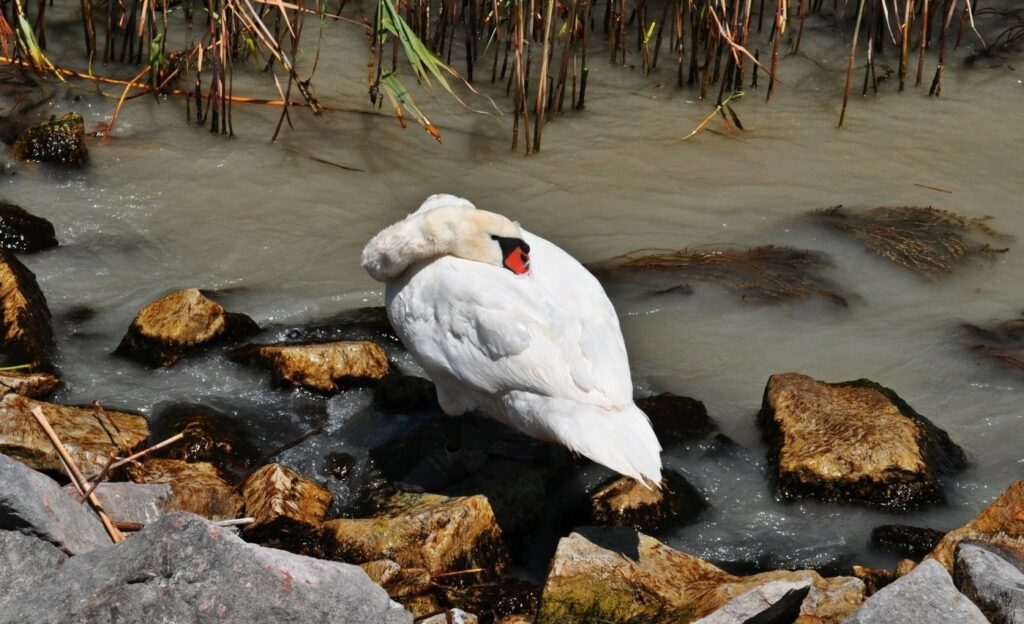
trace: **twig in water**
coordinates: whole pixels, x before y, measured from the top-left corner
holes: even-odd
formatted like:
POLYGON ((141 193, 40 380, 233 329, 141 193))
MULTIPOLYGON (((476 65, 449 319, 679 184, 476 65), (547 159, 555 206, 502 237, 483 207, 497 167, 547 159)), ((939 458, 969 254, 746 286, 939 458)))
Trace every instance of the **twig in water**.
MULTIPOLYGON (((184 438, 184 433, 179 433, 159 443, 120 460, 116 461, 110 465, 110 471, 132 462, 150 453, 165 447, 175 442, 179 441, 184 438)), ((88 481, 97 480, 101 479, 103 472, 91 475, 85 479, 88 481)))

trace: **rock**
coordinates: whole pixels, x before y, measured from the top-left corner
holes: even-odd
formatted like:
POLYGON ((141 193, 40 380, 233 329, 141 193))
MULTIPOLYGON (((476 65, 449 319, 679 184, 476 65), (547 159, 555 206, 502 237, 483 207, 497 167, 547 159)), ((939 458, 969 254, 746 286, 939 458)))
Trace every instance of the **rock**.
POLYGON ((43 369, 49 368, 49 352, 54 342, 51 324, 51 317, 46 300, 33 274, 12 253, 0 251, 0 316, 0 346, 10 365, 30 364, 43 369))
POLYGON ((55 571, 69 556, 50 543, 32 536, 13 531, 0 531, 0 575, 0 613, 2 613, 4 603, 11 598, 31 592, 38 581, 55 571))
POLYGON ((179 433, 185 434, 182 440, 160 450, 156 456, 193 462, 208 462, 214 465, 226 479, 240 479, 250 473, 252 469, 261 463, 262 455, 251 441, 248 432, 239 419, 204 405, 194 404, 173 404, 156 410, 152 418, 152 439, 163 440, 179 433))
MULTIPOLYGON (((166 512, 175 508, 175 499, 171 486, 165 483, 157 484, 146 484, 126 482, 107 482, 98 484, 94 491, 104 510, 114 524, 143 526, 155 521, 166 512)), ((82 498, 78 491, 71 484, 64 488, 67 495, 80 503, 82 498)))
POLYGON ((221 520, 237 518, 242 507, 242 499, 220 475, 212 464, 204 462, 192 463, 170 459, 149 459, 139 464, 130 466, 127 471, 133 482, 155 484, 164 483, 170 485, 174 496, 168 504, 168 509, 188 511, 212 520, 221 520))
POLYGON ((111 454, 127 454, 149 437, 148 423, 143 416, 117 411, 74 407, 38 401, 15 394, 0 396, 0 451, 25 463, 34 469, 64 475, 63 465, 51 442, 30 411, 35 407, 39 407, 83 474, 88 475, 102 470, 111 454))
POLYGON ((380 344, 401 345, 400 341, 395 333, 384 306, 372 306, 345 310, 329 318, 299 326, 270 328, 276 342, 283 341, 291 343, 316 342, 327 342, 341 340, 369 340, 380 344))
POLYGON ((358 462, 357 458, 349 453, 337 452, 331 452, 325 456, 323 464, 325 472, 340 481, 345 481, 356 466, 358 462))
POLYGON ((808 579, 801 582, 774 581, 754 588, 734 598, 709 615, 697 620, 694 624, 791 624, 799 616, 802 603, 810 591, 811 583, 808 579))
POLYGON ((648 416, 659 440, 664 445, 703 438, 715 429, 715 425, 710 419, 703 403, 688 397, 678 396, 667 392, 657 395, 639 399, 635 402, 648 416))
POLYGON ((870 568, 854 565, 852 569, 853 576, 861 580, 865 585, 867 595, 871 596, 879 590, 892 582, 898 577, 895 571, 878 568, 870 568))
POLYGON ((402 374, 398 372, 390 372, 381 378, 375 390, 374 397, 374 404, 383 411, 390 413, 407 413, 430 409, 439 409, 435 386, 430 380, 420 377, 402 374))
POLYGON ((219 341, 232 340, 256 333, 259 328, 251 318, 243 314, 226 312, 222 306, 203 295, 198 289, 193 288, 173 292, 144 306, 132 322, 115 353, 153 366, 164 367, 172 366, 184 355, 219 341))
POLYGON ((371 518, 344 518, 327 521, 322 525, 320 543, 322 551, 330 558, 357 563, 389 558, 403 567, 427 569, 431 575, 479 567, 497 575, 504 567, 508 558, 502 539, 502 535, 487 499, 482 496, 452 498, 433 494, 397 493, 371 518))
POLYGON ((0 395, 14 393, 31 398, 42 398, 51 394, 60 384, 60 379, 51 373, 39 372, 22 372, 10 370, 0 372, 0 395))
POLYGON ((537 624, 588 624, 599 621, 611 623, 658 622, 690 622, 710 614, 735 597, 758 586, 775 581, 808 582, 812 587, 800 608, 800 614, 810 621, 833 624, 839 622, 860 605, 865 588, 859 580, 847 577, 823 578, 813 571, 777 571, 741 577, 729 574, 701 559, 670 548, 648 536, 625 528, 585 527, 560 541, 544 587, 537 624))
POLYGON ((958 589, 975 603, 993 624, 1024 624, 1024 557, 1013 551, 996 545, 973 541, 960 541, 955 553, 954 582, 958 589))
POLYGON ((614 478, 598 489, 589 499, 590 506, 589 513, 590 519, 594 524, 608 526, 628 526, 640 531, 655 531, 671 526, 682 525, 694 521, 708 505, 698 490, 683 476, 677 472, 665 470, 661 490, 651 489, 628 477, 614 478))
POLYGON ((454 609, 446 609, 443 613, 439 613, 419 621, 419 624, 478 624, 478 618, 472 614, 456 608, 454 609))
POLYGON ((862 607, 845 620, 843 624, 891 624, 895 622, 902 624, 988 624, 988 620, 976 606, 956 589, 947 571, 936 561, 925 561, 914 569, 911 573, 898 579, 869 598, 862 607))
POLYGON ((246 543, 229 531, 190 514, 170 513, 124 542, 70 559, 55 573, 37 583, 31 592, 7 602, 0 617, 0 623, 30 622, 44 624, 71 622, 148 622, 157 620, 170 624, 188 624, 200 622, 231 622, 348 623, 410 624, 411 618, 356 566, 318 560, 246 543))
POLYGON ((933 550, 944 536, 943 532, 931 529, 902 525, 882 525, 877 527, 872 531, 871 538, 872 543, 894 551, 906 557, 921 558, 933 550))
MULTIPOLYGON (((516 615, 529 615, 531 624, 538 608, 541 588, 513 577, 502 577, 496 580, 466 585, 465 581, 469 576, 453 577, 454 584, 444 586, 444 595, 449 603, 477 614, 483 619, 491 615, 495 618, 508 617, 516 615)), ((447 579, 439 579, 436 583, 443 584, 447 579)))
POLYGON ((252 474, 246 481, 242 490, 246 513, 256 521, 244 529, 250 536, 263 535, 297 535, 309 532, 322 522, 326 515, 332 499, 331 493, 319 484, 284 466, 275 463, 263 466, 252 474))
POLYGON ((544 472, 531 463, 511 460, 492 459, 470 474, 467 478, 444 489, 442 493, 448 496, 469 496, 480 494, 485 495, 504 536, 518 535, 529 529, 536 521, 544 504, 546 490, 544 472))
POLYGON ((391 598, 400 598, 416 596, 427 592, 432 589, 430 574, 424 568, 403 568, 397 563, 388 559, 384 559, 360 564, 360 566, 375 583, 383 587, 391 598))
POLYGON ((1010 485, 1007 490, 985 508, 979 515, 962 527, 947 533, 928 557, 936 559, 948 570, 953 570, 954 553, 956 546, 961 540, 968 539, 997 544, 1024 555, 1024 479, 1010 485))
POLYGON ((0 249, 16 252, 36 252, 58 246, 53 225, 48 220, 31 214, 20 207, 0 200, 0 249))
POLYGON ((65 494, 61 487, 50 478, 5 455, 0 454, 0 530, 16 531, 46 540, 69 554, 80 554, 111 544, 111 540, 94 511, 88 505, 82 505, 65 494))
POLYGON ((414 621, 438 613, 443 612, 445 608, 437 597, 431 594, 426 594, 407 598, 403 598, 399 601, 413 617, 414 621))
POLYGON ((387 356, 379 345, 368 341, 336 341, 323 343, 287 344, 270 345, 252 344, 232 352, 228 355, 235 361, 258 365, 271 370, 277 383, 297 387, 303 387, 326 393, 336 393, 346 385, 379 380, 388 373, 389 367, 387 356))
POLYGON ((908 559, 902 559, 897 564, 895 570, 896 577, 901 577, 907 575, 916 568, 918 562, 908 559))
POLYGON ((813 497, 832 502, 855 502, 890 510, 904 510, 941 502, 944 498, 939 475, 964 467, 967 461, 964 451, 950 440, 946 433, 918 414, 892 391, 866 379, 829 385, 797 373, 772 375, 768 382, 759 419, 771 439, 770 460, 774 467, 780 493, 786 499, 813 497))
POLYGON ((31 160, 59 164, 78 166, 85 164, 88 158, 88 151, 85 141, 85 126, 83 118, 78 113, 70 112, 59 118, 41 122, 30 126, 20 133, 11 148, 11 155, 20 160, 31 160))

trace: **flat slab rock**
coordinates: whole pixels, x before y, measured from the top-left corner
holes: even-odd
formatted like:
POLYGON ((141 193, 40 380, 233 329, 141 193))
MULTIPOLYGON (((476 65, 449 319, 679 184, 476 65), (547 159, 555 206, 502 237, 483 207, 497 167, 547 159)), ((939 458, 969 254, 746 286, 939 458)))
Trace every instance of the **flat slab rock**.
POLYGON ((625 528, 585 527, 560 541, 544 587, 537 624, 591 624, 598 621, 613 624, 634 624, 640 622, 687 623, 709 615, 734 598, 756 587, 778 581, 808 584, 811 588, 799 608, 800 615, 816 618, 808 621, 836 624, 860 606, 864 596, 864 584, 851 577, 824 578, 812 571, 776 571, 743 577, 732 575, 699 558, 670 548, 651 537, 625 528))
POLYGON ((138 446, 148 438, 149 431, 147 419, 140 415, 117 411, 75 407, 34 400, 15 394, 7 394, 0 398, 0 452, 16 458, 37 470, 63 474, 63 465, 51 442, 31 413, 32 408, 39 407, 83 474, 92 474, 101 471, 106 464, 111 453, 121 455, 138 446))
POLYGON ((227 312, 221 305, 205 296, 198 289, 192 288, 174 292, 149 303, 141 309, 131 324, 115 353, 157 367, 172 366, 186 354, 219 341, 244 337, 256 333, 259 329, 256 323, 249 317, 243 314, 227 312))
POLYGON ((31 214, 20 207, 0 200, 0 249, 17 252, 36 252, 58 246, 53 225, 48 220, 31 214))
POLYGON ((81 504, 69 496, 54 480, 5 455, 0 454, 0 531, 15 531, 40 538, 71 554, 80 554, 111 544, 111 540, 105 531, 98 517, 89 506, 81 504))
POLYGON ((164 624, 247 623, 251 622, 365 624, 409 624, 413 619, 357 566, 314 559, 246 543, 229 531, 188 513, 171 513, 124 542, 67 560, 56 572, 35 583, 32 592, 10 599, 0 611, 0 623, 58 624, 68 622, 153 622, 155 617, 164 624))
POLYGON ((966 539, 982 541, 1002 546, 1024 556, 1024 479, 1010 485, 1005 492, 983 510, 980 514, 965 525, 946 534, 928 557, 935 559, 948 570, 953 570, 955 548, 960 542, 966 539))
POLYGON ((326 393, 337 393, 343 384, 379 380, 389 373, 388 357, 381 347, 374 342, 345 340, 319 343, 265 345, 253 344, 234 351, 229 356, 234 360, 257 365, 271 370, 277 382, 284 385, 307 388, 326 393))
MULTIPOLYGON (((166 513, 178 509, 173 491, 170 485, 165 483, 148 484, 128 482, 105 482, 97 485, 93 492, 100 502, 105 512, 114 524, 145 525, 153 522, 166 513)), ((77 501, 82 501, 82 497, 72 484, 64 487, 68 496, 77 501)))
POLYGON ((993 624, 1024 624, 1024 557, 1005 548, 983 542, 963 541, 957 546, 954 573, 954 582, 958 589, 975 603, 993 624))
POLYGON ((911 572, 878 591, 865 602, 863 606, 846 619, 843 624, 949 624, 990 624, 988 620, 975 604, 957 590, 948 572, 937 562, 930 560, 919 565, 911 572))
POLYGON ((0 250, 0 347, 9 360, 10 365, 33 364, 42 368, 49 368, 49 353, 54 342, 51 324, 51 317, 46 300, 33 273, 10 252, 0 250))
POLYGON ((60 384, 60 379, 54 374, 42 372, 0 371, 0 395, 4 394, 13 393, 32 398, 42 398, 51 394, 60 384))
POLYGON ((911 408, 892 391, 865 379, 835 384, 820 382, 798 372, 770 376, 758 420, 771 438, 770 460, 775 467, 779 492, 787 499, 810 497, 836 502, 854 502, 891 510, 905 510, 944 501, 939 475, 965 467, 966 454, 947 434, 911 408))
POLYGON ((180 460, 166 459, 150 459, 138 464, 130 466, 127 471, 131 479, 136 483, 159 484, 169 484, 173 494, 172 499, 166 503, 166 509, 187 511, 212 520, 223 520, 237 518, 244 502, 228 482, 223 479, 212 464, 206 462, 188 463, 180 460))
POLYGON ((498 574, 508 562, 501 531, 485 496, 449 497, 432 494, 399 493, 393 496, 372 518, 344 518, 327 521, 321 525, 320 548, 328 558, 360 563, 381 559, 391 559, 403 567, 426 569, 431 575, 479 567, 498 574))

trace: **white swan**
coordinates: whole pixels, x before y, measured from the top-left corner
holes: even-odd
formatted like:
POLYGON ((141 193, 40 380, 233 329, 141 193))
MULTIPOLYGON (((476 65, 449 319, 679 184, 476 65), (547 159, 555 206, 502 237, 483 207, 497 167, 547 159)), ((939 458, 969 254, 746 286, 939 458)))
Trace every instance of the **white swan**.
POLYGON ((430 196, 415 213, 378 233, 363 250, 362 264, 374 279, 384 282, 387 313, 402 342, 435 383, 441 408, 450 416, 476 409, 537 439, 564 444, 568 448, 644 484, 658 486, 661 480, 660 446, 647 417, 632 401, 632 385, 626 351, 615 311, 597 280, 576 260, 555 245, 524 230, 501 215, 477 209, 470 201, 449 195, 430 196))

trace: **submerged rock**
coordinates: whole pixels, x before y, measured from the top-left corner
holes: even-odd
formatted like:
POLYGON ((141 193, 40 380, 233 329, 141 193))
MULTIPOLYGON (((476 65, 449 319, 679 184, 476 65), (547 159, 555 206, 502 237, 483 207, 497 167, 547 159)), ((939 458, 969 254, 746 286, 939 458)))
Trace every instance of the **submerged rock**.
POLYGON ((701 439, 713 431, 716 427, 709 417, 703 403, 692 398, 679 396, 667 392, 657 395, 639 399, 635 402, 649 418, 659 440, 663 445, 701 439))
POLYGON ((20 207, 0 200, 0 249, 16 252, 36 252, 58 246, 53 225, 48 220, 31 214, 20 207))
POLYGON ((0 394, 14 393, 31 398, 43 398, 53 393, 60 384, 60 379, 54 374, 42 372, 22 372, 10 370, 0 372, 0 394))
POLYGON ((12 253, 0 251, 0 324, 0 347, 9 363, 15 365, 28 364, 43 368, 49 368, 49 352, 54 342, 51 324, 51 317, 46 300, 33 274, 12 253))
POLYGON ((768 381, 759 420, 771 440, 770 460, 774 468, 780 493, 787 499, 814 497, 833 502, 855 502, 892 510, 904 510, 944 501, 939 475, 965 467, 965 452, 949 439, 948 434, 917 413, 891 390, 867 380, 831 384, 820 382, 800 373, 774 374, 768 381))
POLYGON ((970 324, 961 324, 962 340, 969 349, 1001 364, 1019 371, 1024 370, 1024 315, 1017 318, 1005 321, 998 321, 985 326, 970 324))
POLYGON ((0 614, 0 623, 56 624, 66 622, 148 622, 156 620, 171 623, 212 622, 265 622, 363 624, 411 624, 411 618, 356 566, 318 560, 246 543, 231 532, 189 514, 176 513, 165 516, 123 543, 69 559, 53 574, 36 583, 32 591, 8 600, 0 614))
POLYGON ((1010 485, 1007 490, 985 508, 980 514, 965 525, 946 534, 928 557, 936 559, 948 570, 952 570, 956 546, 963 540, 975 540, 1000 545, 1024 556, 1024 479, 1010 485))
POLYGON ((863 606, 845 620, 843 624, 891 624, 897 622, 901 624, 989 624, 982 611, 956 589, 947 571, 935 561, 926 561, 912 571, 876 593, 865 602, 863 606))
POLYGON ((329 558, 358 563, 389 558, 403 567, 426 569, 432 575, 473 568, 483 568, 492 574, 498 574, 504 567, 508 559, 501 532, 487 499, 482 496, 452 498, 433 494, 398 493, 391 497, 383 508, 369 518, 343 518, 324 522, 321 529, 320 548, 329 558))
POLYGON ((227 478, 240 478, 250 472, 261 461, 261 454, 251 441, 247 431, 239 420, 208 406, 197 404, 173 404, 156 410, 152 418, 152 436, 154 440, 163 440, 179 433, 185 435, 182 440, 159 451, 156 456, 193 462, 210 462, 227 478))
POLYGON ((193 463, 170 459, 149 459, 139 464, 132 465, 128 469, 129 476, 135 483, 162 483, 169 484, 174 495, 172 501, 167 504, 170 509, 188 511, 212 520, 221 520, 237 518, 242 507, 242 499, 218 473, 213 465, 205 462, 193 463))
POLYGON ((599 488, 589 499, 589 518, 595 524, 609 526, 628 526, 640 531, 652 532, 671 526, 677 526, 693 522, 708 505, 700 492, 682 475, 673 471, 665 471, 661 489, 652 489, 628 477, 614 478, 599 488))
POLYGON ((598 621, 613 624, 631 624, 639 622, 690 622, 710 614, 735 597, 758 586, 777 581, 807 583, 812 587, 799 608, 800 615, 809 617, 808 621, 837 624, 862 603, 864 586, 858 579, 843 577, 826 579, 811 571, 777 571, 742 577, 727 573, 701 559, 670 548, 650 537, 624 528, 588 528, 581 529, 560 541, 544 587, 537 624, 590 624, 598 621))
POLYGON ((972 600, 993 624, 1024 624, 1024 557, 1017 553, 995 545, 982 542, 963 541, 957 546, 954 573, 954 582, 958 589, 972 600))
POLYGON ((938 544, 944 536, 943 532, 932 529, 901 525, 880 525, 873 530, 871 536, 872 543, 894 551, 906 557, 920 558, 932 551, 938 544))
POLYGON ((38 406, 83 474, 88 475, 101 471, 113 454, 127 455, 149 437, 148 423, 143 416, 118 411, 68 406, 34 400, 15 394, 7 394, 0 398, 0 451, 25 463, 34 469, 65 475, 62 462, 51 442, 30 411, 38 406))
POLYGON ((374 397, 374 404, 385 412, 394 413, 406 413, 430 409, 439 409, 435 386, 430 380, 393 371, 382 377, 375 390, 374 397))
POLYGON ((283 535, 296 535, 310 531, 322 522, 330 505, 332 497, 331 493, 319 484, 277 463, 261 467, 246 480, 242 492, 247 515, 255 518, 255 522, 244 529, 248 535, 269 535, 278 538, 283 535))
POLYGON ((269 329, 278 341, 286 341, 292 343, 319 342, 328 342, 342 340, 367 340, 383 344, 399 345, 400 342, 388 318, 386 310, 383 306, 370 306, 345 310, 328 318, 315 321, 304 325, 288 327, 273 327, 269 329))
POLYGON ((226 312, 222 306, 203 295, 198 289, 193 288, 173 292, 144 306, 132 322, 115 353, 154 366, 166 367, 173 365, 186 354, 219 341, 238 339, 255 333, 260 329, 251 318, 243 314, 226 312))
MULTIPOLYGON (((91 507, 82 504, 68 496, 58 484, 50 478, 5 455, 0 454, 0 531, 15 531, 43 539, 70 554, 79 554, 109 545, 111 541, 98 517, 91 507)), ((5 576, 6 570, 1 568, 0 577, 5 576)))
POLYGON ((29 160, 77 166, 83 165, 88 160, 88 151, 85 141, 85 126, 83 118, 78 113, 70 112, 61 117, 38 123, 28 127, 20 133, 11 148, 11 155, 20 160, 29 160))
POLYGON ((277 383, 298 387, 303 387, 326 393, 336 393, 346 384, 380 380, 390 371, 387 356, 379 345, 368 341, 336 341, 324 343, 289 344, 267 345, 253 344, 234 351, 229 355, 233 360, 258 365, 271 370, 277 383))
POLYGON ((448 496, 469 496, 480 494, 485 496, 501 529, 502 534, 506 536, 519 535, 533 526, 543 508, 546 491, 545 478, 543 471, 532 463, 501 459, 490 460, 478 469, 471 472, 467 478, 444 489, 442 493, 448 496))

